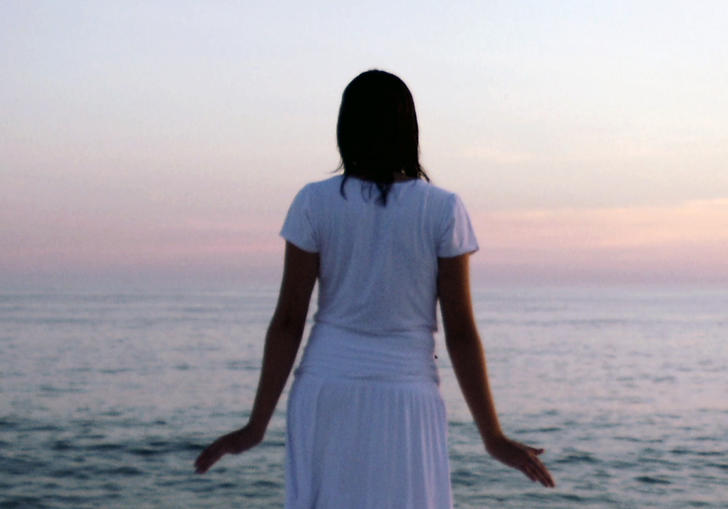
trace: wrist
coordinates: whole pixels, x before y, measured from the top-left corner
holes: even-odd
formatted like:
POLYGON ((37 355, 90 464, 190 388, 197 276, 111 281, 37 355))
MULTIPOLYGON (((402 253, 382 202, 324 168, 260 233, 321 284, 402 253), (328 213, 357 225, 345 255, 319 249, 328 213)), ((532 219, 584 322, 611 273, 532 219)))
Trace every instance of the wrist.
POLYGON ((251 418, 248 422, 245 427, 252 433, 252 435, 258 439, 258 441, 262 441, 266 431, 267 427, 267 423, 260 420, 251 418))
POLYGON ((503 441, 506 437, 504 433, 503 433, 501 429, 494 430, 489 430, 483 434, 483 439, 485 443, 486 447, 491 447, 490 446, 498 443, 503 441))

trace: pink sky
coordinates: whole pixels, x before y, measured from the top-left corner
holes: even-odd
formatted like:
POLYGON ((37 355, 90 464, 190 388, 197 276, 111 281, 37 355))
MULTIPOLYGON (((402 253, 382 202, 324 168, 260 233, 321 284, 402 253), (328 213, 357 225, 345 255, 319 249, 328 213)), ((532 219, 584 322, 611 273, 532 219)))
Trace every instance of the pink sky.
POLYGON ((461 194, 470 212, 483 249, 473 260, 476 283, 728 282, 728 187, 726 121, 728 117, 728 37, 728 3, 708 0, 685 9, 682 2, 595 3, 564 2, 557 11, 541 4, 475 2, 424 6, 416 11, 381 0, 344 9, 313 10, 306 3, 290 2, 284 10, 262 3, 219 4, 164 2, 126 4, 124 9, 102 2, 31 3, 13 0, 0 4, 0 65, 7 70, 0 85, 0 283, 113 277, 169 280, 276 281, 283 245, 277 234, 291 198, 305 182, 326 178, 339 162, 334 140, 339 95, 348 81, 364 69, 378 67, 400 74, 413 91, 420 121, 422 158, 435 183, 461 194), (424 38, 410 26, 428 27, 424 38))
MULTIPOLYGON (((472 213, 472 220, 481 244, 481 251, 472 258, 475 283, 482 285, 508 283, 597 283, 601 282, 728 283, 728 200, 689 201, 678 207, 655 207, 490 211, 472 213)), ((18 274, 50 274, 57 272, 73 274, 136 273, 147 275, 161 274, 188 277, 214 275, 240 283, 247 281, 275 283, 279 274, 283 241, 276 235, 283 217, 269 219, 251 224, 244 217, 231 221, 182 220, 174 224, 150 218, 142 224, 122 221, 100 222, 90 215, 52 217, 63 227, 56 230, 41 228, 16 233, 16 248, 3 252, 4 271, 18 274)))

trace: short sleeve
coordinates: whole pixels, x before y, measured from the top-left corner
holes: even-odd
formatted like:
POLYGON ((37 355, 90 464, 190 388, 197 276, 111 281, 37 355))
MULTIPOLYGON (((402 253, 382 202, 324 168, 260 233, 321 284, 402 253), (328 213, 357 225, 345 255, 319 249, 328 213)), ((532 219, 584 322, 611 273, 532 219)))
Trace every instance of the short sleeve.
POLYGON ((455 257, 460 255, 477 251, 479 248, 475 234, 473 230, 469 216, 463 203, 457 195, 452 194, 449 199, 443 213, 440 233, 437 245, 437 256, 441 258, 455 257))
POLYGON ((289 209, 280 234, 285 239, 304 251, 311 252, 319 252, 317 238, 312 218, 311 201, 311 191, 310 186, 306 186, 300 190, 294 199, 289 209))

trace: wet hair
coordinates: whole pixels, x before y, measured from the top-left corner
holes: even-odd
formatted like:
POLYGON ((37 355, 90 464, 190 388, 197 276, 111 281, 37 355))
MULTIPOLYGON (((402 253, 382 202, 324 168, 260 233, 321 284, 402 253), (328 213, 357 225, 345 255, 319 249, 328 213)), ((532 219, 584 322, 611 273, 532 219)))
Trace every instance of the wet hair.
POLYGON ((381 70, 370 70, 360 74, 350 82, 343 92, 337 125, 337 142, 341 158, 339 169, 343 169, 344 175, 341 185, 341 194, 345 197, 344 186, 348 177, 352 176, 375 183, 380 193, 379 202, 386 206, 387 195, 397 173, 412 178, 430 180, 419 162, 418 126, 413 98, 405 83, 395 75, 381 70))

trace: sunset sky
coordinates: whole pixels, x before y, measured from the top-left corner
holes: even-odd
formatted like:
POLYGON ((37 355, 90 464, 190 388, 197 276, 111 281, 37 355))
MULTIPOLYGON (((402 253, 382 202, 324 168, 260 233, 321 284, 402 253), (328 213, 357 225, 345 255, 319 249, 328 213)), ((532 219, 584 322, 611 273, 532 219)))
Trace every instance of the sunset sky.
POLYGON ((292 196, 304 183, 329 177, 339 162, 335 139, 336 115, 343 87, 360 72, 375 67, 399 74, 412 90, 419 114, 422 161, 436 184, 460 193, 471 214, 482 250, 473 258, 474 283, 728 283, 728 1, 330 2, 41 1, 5 0, 0 3, 0 63, 0 285, 127 280, 141 282, 205 281, 232 284, 273 281, 279 275, 283 242, 277 234, 292 196))

